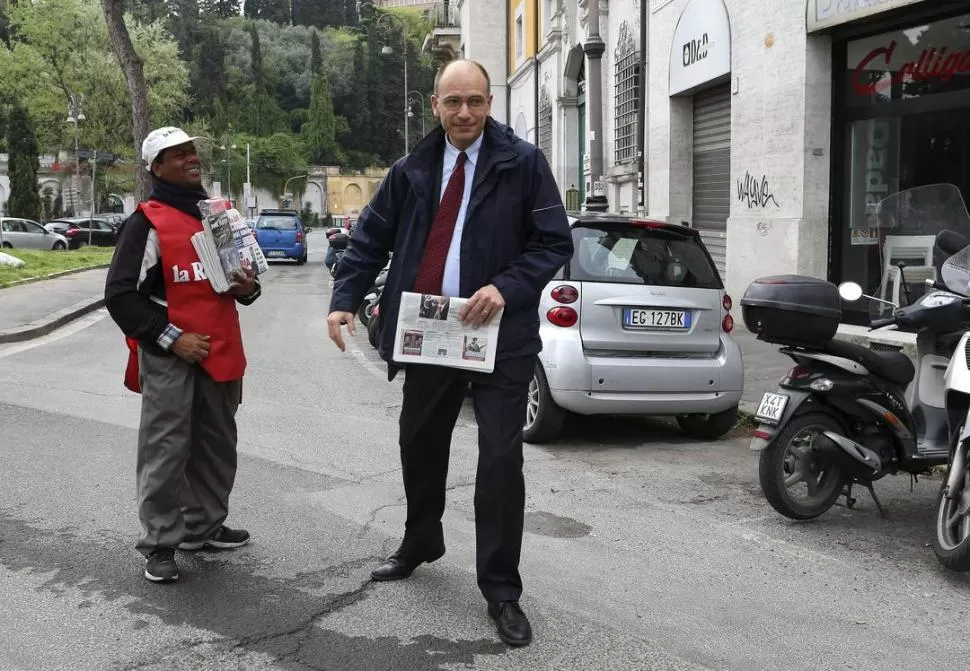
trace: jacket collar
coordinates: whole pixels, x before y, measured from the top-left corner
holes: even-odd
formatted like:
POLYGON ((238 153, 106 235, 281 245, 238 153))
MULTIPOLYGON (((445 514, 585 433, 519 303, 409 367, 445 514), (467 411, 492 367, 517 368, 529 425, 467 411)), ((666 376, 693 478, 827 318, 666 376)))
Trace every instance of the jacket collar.
MULTIPOLYGON (((488 117, 483 134, 476 172, 475 185, 500 165, 514 162, 517 157, 514 144, 520 141, 511 128, 488 117)), ((404 160, 403 169, 414 189, 420 194, 424 195, 430 183, 430 176, 436 163, 443 154, 446 142, 446 135, 440 124, 416 145, 404 160)))

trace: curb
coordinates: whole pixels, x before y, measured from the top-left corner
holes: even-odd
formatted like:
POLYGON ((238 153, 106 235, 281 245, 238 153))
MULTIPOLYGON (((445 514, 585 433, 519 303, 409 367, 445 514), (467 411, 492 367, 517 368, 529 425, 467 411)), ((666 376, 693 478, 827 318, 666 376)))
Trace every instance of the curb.
POLYGON ((46 335, 66 324, 78 318, 103 307, 105 303, 105 298, 85 300, 51 314, 42 319, 17 328, 5 331, 0 331, 0 343, 20 342, 46 335))
POLYGON ((63 271, 52 273, 46 275, 27 278, 11 282, 1 289, 8 288, 24 284, 53 279, 69 275, 97 269, 101 269, 110 267, 110 263, 89 266, 63 271))

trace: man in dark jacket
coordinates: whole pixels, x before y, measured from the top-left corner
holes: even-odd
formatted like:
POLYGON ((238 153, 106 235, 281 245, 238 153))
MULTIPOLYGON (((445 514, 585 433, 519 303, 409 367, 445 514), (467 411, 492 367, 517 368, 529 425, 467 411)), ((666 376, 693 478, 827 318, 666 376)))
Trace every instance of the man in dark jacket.
POLYGON ((445 554, 442 524, 451 437, 467 388, 471 384, 479 430, 479 456, 475 497, 478 585, 488 604, 488 613, 496 622, 500 639, 513 646, 531 642, 531 625, 518 604, 522 589, 519 565, 525 501, 522 433, 529 384, 540 348, 538 307, 542 290, 573 254, 572 237, 559 191, 543 154, 489 116, 492 97, 488 73, 476 62, 461 60, 448 63, 438 74, 431 106, 442 124, 392 167, 375 196, 362 213, 335 280, 328 321, 330 336, 343 351, 342 324, 353 334, 354 314, 392 251, 394 256, 382 296, 380 350, 392 380, 399 368, 391 358, 402 291, 469 298, 459 316, 466 325, 482 326, 504 307, 497 343, 495 371, 489 374, 431 365, 408 364, 400 420, 400 445, 408 513, 401 547, 372 573, 374 580, 406 579, 421 562, 433 562, 445 554))
POLYGON ((246 365, 235 302, 248 305, 260 297, 260 285, 250 273, 232 285, 229 295, 216 294, 202 271, 190 239, 202 227, 199 201, 209 198, 203 187, 195 138, 174 127, 164 127, 149 133, 142 146, 143 160, 152 177, 152 193, 127 220, 117 244, 106 281, 106 307, 133 347, 124 384, 142 395, 137 460, 138 510, 144 533, 135 547, 147 558, 143 577, 154 582, 171 582, 178 579, 175 549, 237 548, 249 542, 249 533, 224 526, 237 466, 235 414, 241 398, 241 380, 246 365))

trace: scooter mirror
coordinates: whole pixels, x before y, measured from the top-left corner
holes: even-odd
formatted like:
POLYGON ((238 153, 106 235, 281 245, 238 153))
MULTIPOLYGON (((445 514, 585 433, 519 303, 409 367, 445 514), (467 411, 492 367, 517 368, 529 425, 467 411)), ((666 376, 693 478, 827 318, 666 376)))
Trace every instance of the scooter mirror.
POLYGON ((863 295, 863 291, 860 285, 854 282, 845 282, 839 285, 839 292, 842 299, 848 302, 854 302, 860 299, 863 295))

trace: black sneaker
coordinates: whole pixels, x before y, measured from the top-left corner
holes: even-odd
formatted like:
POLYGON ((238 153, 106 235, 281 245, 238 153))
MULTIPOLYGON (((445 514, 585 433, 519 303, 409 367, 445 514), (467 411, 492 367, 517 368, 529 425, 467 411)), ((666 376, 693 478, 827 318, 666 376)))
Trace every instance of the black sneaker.
POLYGON ((240 547, 246 545, 250 539, 250 534, 244 530, 233 530, 226 526, 221 526, 214 534, 205 540, 195 541, 184 541, 177 546, 182 550, 198 550, 204 547, 210 547, 220 549, 231 549, 240 547))
POLYGON ((144 573, 144 577, 150 581, 155 582, 172 582, 178 580, 178 568, 175 560, 174 549, 170 548, 158 548, 149 555, 146 561, 146 567, 144 573))

